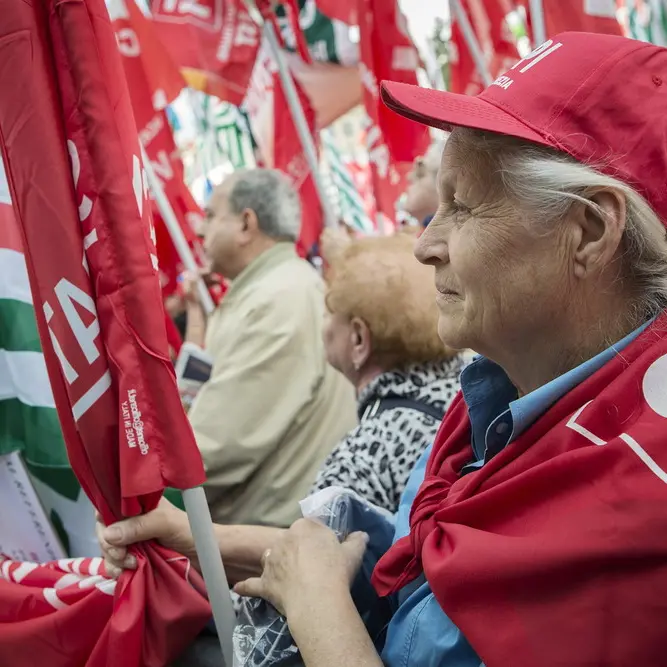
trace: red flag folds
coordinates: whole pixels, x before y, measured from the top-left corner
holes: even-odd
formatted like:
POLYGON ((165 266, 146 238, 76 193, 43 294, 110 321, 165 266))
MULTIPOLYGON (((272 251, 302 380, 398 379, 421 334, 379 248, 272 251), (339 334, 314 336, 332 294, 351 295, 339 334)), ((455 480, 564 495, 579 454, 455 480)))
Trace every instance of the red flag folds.
POLYGON ((249 16, 242 0, 154 0, 152 8, 154 20, 162 40, 168 47, 178 65, 182 70, 190 85, 238 106, 242 103, 248 86, 260 43, 259 29, 249 16))
MULTIPOLYGON (((476 36, 484 57, 485 64, 492 79, 511 68, 520 58, 515 42, 505 17, 515 8, 510 0, 459 0, 460 7, 467 15, 476 36)), ((458 22, 453 19, 451 45, 452 50, 451 67, 451 81, 450 88, 452 92, 471 95, 476 95, 486 87, 476 67, 458 22)))
MULTIPOLYGON (((565 31, 579 31, 622 35, 622 28, 616 17, 616 0, 543 0, 542 5, 546 35, 548 38, 565 31)), ((520 0, 528 12, 529 26, 533 24, 528 0, 520 0)))
MULTIPOLYGON (((21 228, 42 345, 71 464, 86 491, 107 522, 154 508, 165 486, 188 488, 204 482, 203 466, 180 401, 168 355, 150 214, 136 131, 116 41, 103 0, 36 0, 21 2, 0 0, 0 141, 17 220, 21 228)), ((162 666, 188 643, 209 616, 208 604, 186 579, 187 563, 164 560, 168 552, 154 545, 137 546, 138 570, 121 576, 111 610, 109 596, 94 586, 79 598, 33 575, 29 587, 6 577, 0 583, 0 663, 20 667, 33 666, 35 654, 52 667, 162 666), (37 606, 36 585, 56 598, 48 610, 37 606)), ((192 571, 189 576, 198 587, 201 579, 192 571)))
POLYGON ((394 0, 359 0, 359 18, 361 53, 361 75, 364 92, 364 102, 368 118, 367 142, 373 177, 373 185, 379 214, 393 222, 395 217, 395 203, 406 187, 405 178, 413 160, 427 150, 429 143, 428 129, 399 116, 380 103, 379 94, 379 81, 386 80, 417 84, 416 70, 420 64, 418 54, 407 32, 404 19, 394 0))

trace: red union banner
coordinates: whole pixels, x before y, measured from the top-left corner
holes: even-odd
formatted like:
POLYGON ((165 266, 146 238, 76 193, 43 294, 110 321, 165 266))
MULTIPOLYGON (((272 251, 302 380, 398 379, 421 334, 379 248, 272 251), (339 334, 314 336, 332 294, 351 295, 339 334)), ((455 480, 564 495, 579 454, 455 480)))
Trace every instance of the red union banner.
POLYGON ((393 224, 395 220, 395 204, 407 185, 405 179, 413 160, 427 150, 429 143, 429 134, 427 128, 400 117, 381 104, 379 97, 379 82, 386 80, 417 84, 416 71, 419 65, 419 56, 407 32, 405 21, 395 0, 359 0, 361 59, 361 74, 364 102, 368 119, 366 136, 378 216, 393 224))
MULTIPOLYGON (((514 9, 513 3, 507 0, 459 0, 462 11, 466 12, 479 43, 487 68, 492 79, 511 68, 520 58, 515 42, 508 25, 506 17, 514 9)), ((451 52, 451 91, 462 94, 475 95, 479 93, 486 87, 476 67, 458 22, 452 21, 451 52)))
MULTIPOLYGON (((106 522, 153 509, 165 487, 189 488, 201 484, 205 477, 194 437, 182 409, 168 353, 154 239, 136 129, 115 36, 103 0, 25 0, 0 0, 0 143, 16 219, 21 231, 42 347, 72 468, 106 522)), ((134 548, 139 569, 121 576, 113 602, 103 585, 104 573, 99 568, 84 574, 80 563, 73 564, 71 577, 54 584, 53 565, 3 564, 0 576, 0 664, 32 667, 35 654, 52 667, 112 667, 160 667, 176 656, 210 617, 209 605, 200 593, 202 581, 181 558, 157 546, 146 544, 134 548), (84 585, 81 578, 89 575, 98 578, 84 585), (38 598, 50 603, 40 608, 38 598)))
POLYGON ((154 0, 152 5, 153 19, 162 40, 183 72, 190 85, 230 103, 240 106, 245 96, 260 43, 260 32, 245 8, 243 0, 154 0))
MULTIPOLYGON (((134 115, 139 131, 140 140, 178 220, 182 231, 193 250, 195 257, 201 257, 200 243, 194 231, 202 221, 203 215, 184 182, 184 171, 164 107, 175 99, 185 85, 185 81, 157 35, 156 26, 137 7, 134 0, 111 0, 107 5, 121 56, 130 94, 134 115)), ((160 216, 156 216, 156 233, 160 241, 157 245, 160 274, 165 297, 174 292, 177 286, 177 277, 184 269, 160 216)))

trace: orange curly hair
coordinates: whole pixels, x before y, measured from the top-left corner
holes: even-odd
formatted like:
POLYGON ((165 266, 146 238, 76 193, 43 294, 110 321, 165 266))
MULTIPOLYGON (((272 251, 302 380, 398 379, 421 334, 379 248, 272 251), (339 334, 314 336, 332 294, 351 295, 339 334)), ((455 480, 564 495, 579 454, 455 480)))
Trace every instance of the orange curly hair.
POLYGON ((328 288, 325 302, 330 312, 350 318, 356 317, 365 322, 371 333, 374 360, 385 368, 403 367, 409 364, 443 360, 451 357, 454 353, 442 343, 437 333, 438 312, 436 305, 432 269, 419 263, 413 253, 415 240, 412 235, 399 234, 388 237, 370 237, 353 241, 332 259, 327 276, 328 288))

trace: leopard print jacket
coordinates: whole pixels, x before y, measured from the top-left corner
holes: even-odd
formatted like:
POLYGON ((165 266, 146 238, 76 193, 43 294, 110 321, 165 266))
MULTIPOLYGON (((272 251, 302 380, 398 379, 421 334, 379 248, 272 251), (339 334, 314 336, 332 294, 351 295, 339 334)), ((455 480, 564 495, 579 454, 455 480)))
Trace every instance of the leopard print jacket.
MULTIPOLYGON (((313 487, 312 492, 331 486, 340 486, 351 489, 375 505, 395 513, 412 468, 425 449, 432 443, 441 422, 433 417, 410 407, 397 407, 375 414, 367 410, 357 427, 346 435, 326 460, 313 487)), ((461 354, 447 361, 412 366, 402 371, 387 372, 379 376, 360 393, 359 404, 366 405, 372 401, 390 396, 398 396, 431 404, 444 412, 459 391, 459 375, 467 361, 461 354)))

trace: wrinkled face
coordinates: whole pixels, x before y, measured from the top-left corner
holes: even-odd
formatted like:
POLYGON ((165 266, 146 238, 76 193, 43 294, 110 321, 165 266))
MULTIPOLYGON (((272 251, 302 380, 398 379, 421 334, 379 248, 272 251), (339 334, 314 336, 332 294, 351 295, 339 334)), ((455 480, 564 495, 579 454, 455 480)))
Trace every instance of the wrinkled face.
POLYGON ((206 209, 206 220, 204 224, 204 250, 211 264, 211 270, 229 278, 233 278, 236 272, 244 237, 243 223, 242 216, 234 214, 229 208, 227 196, 230 187, 225 184, 215 189, 206 209))
POLYGON ((354 383, 354 369, 352 356, 354 336, 354 331, 349 319, 343 315, 331 313, 327 310, 325 316, 325 322, 323 332, 323 340, 328 363, 345 376, 349 380, 354 383))
POLYGON ((411 170, 408 175, 409 184, 405 194, 404 210, 421 222, 436 211, 439 202, 436 178, 439 163, 434 157, 427 153, 427 155, 416 159, 411 170))
POLYGON ((563 249, 559 230, 549 233, 539 227, 539 220, 507 199, 497 178, 482 156, 472 154, 459 139, 455 130, 447 143, 443 155, 438 182, 440 203, 435 217, 419 239, 415 252, 419 261, 433 266, 439 313, 439 334, 444 343, 457 349, 470 348, 494 359, 494 350, 530 344, 531 337, 537 335, 541 329, 547 331, 567 306, 569 276, 567 254, 563 249))

